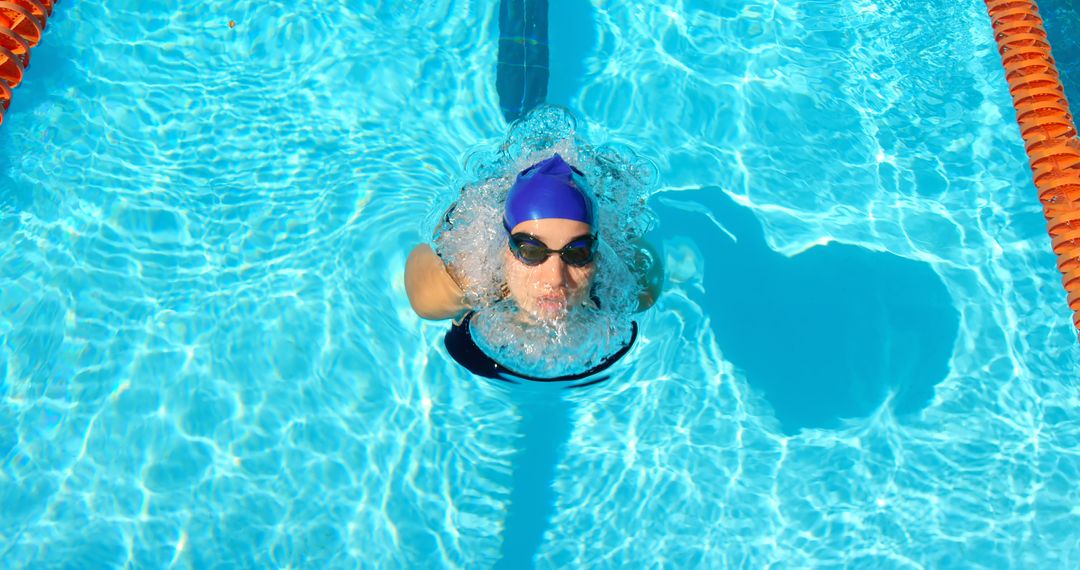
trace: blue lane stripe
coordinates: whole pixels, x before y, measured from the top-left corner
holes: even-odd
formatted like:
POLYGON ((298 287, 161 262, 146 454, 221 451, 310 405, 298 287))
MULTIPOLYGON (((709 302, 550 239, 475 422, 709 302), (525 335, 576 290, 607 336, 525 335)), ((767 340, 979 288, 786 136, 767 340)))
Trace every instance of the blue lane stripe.
POLYGON ((496 86, 504 118, 510 123, 545 101, 549 76, 548 25, 548 0, 501 0, 499 11, 499 36, 496 86))

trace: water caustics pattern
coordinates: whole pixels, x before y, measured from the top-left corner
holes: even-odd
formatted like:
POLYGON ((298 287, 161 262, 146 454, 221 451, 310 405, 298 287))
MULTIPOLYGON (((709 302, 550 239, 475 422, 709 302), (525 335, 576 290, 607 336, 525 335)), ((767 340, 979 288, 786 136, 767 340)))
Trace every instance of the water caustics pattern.
MULTIPOLYGON (((0 226, 0 567, 138 567, 464 567, 496 557, 517 412, 489 389, 458 389, 466 377, 433 353, 439 339, 410 313, 400 282, 406 243, 418 240, 415 224, 456 167, 460 149, 491 133, 474 128, 477 86, 450 91, 494 53, 493 40, 476 34, 490 14, 442 6, 456 17, 453 26, 432 25, 440 6, 362 5, 356 9, 316 2, 140 2, 69 2, 59 13, 35 59, 53 62, 47 75, 29 77, 4 126, 0 226)), ((484 123, 498 123, 497 106, 486 100, 484 123)))
MULTIPOLYGON (((422 323, 410 312, 399 281, 408 246, 422 239, 419 222, 450 187, 464 151, 504 130, 493 88, 496 53, 492 6, 479 2, 139 2, 61 3, 0 137, 0 563, 36 567, 488 567, 498 559, 520 411, 506 395, 456 368, 439 346, 444 325, 422 323)), ((645 319, 626 377, 575 394, 572 436, 556 473, 556 511, 536 558, 537 567, 1071 567, 1080 563, 1077 539, 1080 466, 1076 346, 982 2, 819 1, 595 3, 598 43, 576 101, 595 143, 618 137, 648 150, 661 167, 664 194, 693 202, 703 187, 723 188, 762 219, 770 246, 789 255, 835 240, 931 264, 953 296, 961 322, 947 376, 922 414, 897 418, 888 410, 838 428, 783 435, 765 402, 716 347, 707 305, 691 279, 675 283, 645 319)))
MULTIPOLYGON (((706 304, 693 279, 672 289, 642 330, 679 332, 640 346, 639 362, 663 362, 662 367, 638 366, 632 379, 579 397, 574 434, 557 482, 558 514, 546 536, 539 567, 619 568, 642 560, 658 567, 741 567, 986 568, 1076 565, 1080 559, 1076 480, 1080 470, 1080 421, 1076 418, 1078 353, 995 48, 983 2, 805 2, 689 3, 644 6, 604 3, 598 7, 599 36, 594 80, 582 89, 578 105, 603 128, 620 133, 647 133, 639 143, 657 149, 668 190, 693 201, 703 186, 720 187, 757 213, 772 248, 792 255, 835 240, 927 263, 941 276, 961 317, 948 373, 925 411, 900 419, 886 406, 869 418, 849 422, 842 428, 781 435, 764 403, 716 349, 706 304)), ((762 348, 784 358, 785 345, 762 348)))

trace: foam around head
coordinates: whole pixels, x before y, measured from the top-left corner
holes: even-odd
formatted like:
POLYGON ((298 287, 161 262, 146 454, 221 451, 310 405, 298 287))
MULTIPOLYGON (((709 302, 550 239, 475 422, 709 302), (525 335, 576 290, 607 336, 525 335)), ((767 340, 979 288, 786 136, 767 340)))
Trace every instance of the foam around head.
POLYGON ((441 215, 450 201, 455 199, 453 209, 436 221, 443 226, 435 238, 435 248, 462 278, 467 302, 474 308, 473 331, 477 343, 494 359, 513 370, 536 376, 556 376, 589 370, 628 341, 631 316, 642 286, 629 267, 636 251, 635 242, 651 227, 652 215, 645 203, 656 182, 656 168, 629 148, 616 145, 591 146, 578 137, 574 116, 558 106, 541 106, 513 125, 506 139, 473 151, 465 160, 466 177, 433 216, 441 215), (507 205, 520 172, 532 165, 553 159, 556 153, 563 164, 574 164, 581 174, 573 173, 574 192, 590 202, 591 224, 600 237, 590 298, 600 300, 599 307, 589 303, 572 309, 556 322, 545 322, 524 316, 518 306, 503 295, 507 238, 503 223, 507 205))

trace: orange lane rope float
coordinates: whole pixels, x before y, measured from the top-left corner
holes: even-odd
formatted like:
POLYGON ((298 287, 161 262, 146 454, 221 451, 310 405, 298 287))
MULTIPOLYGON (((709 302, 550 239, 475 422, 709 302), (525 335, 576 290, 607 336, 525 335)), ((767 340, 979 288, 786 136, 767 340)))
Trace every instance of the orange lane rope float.
POLYGON ((1036 4, 1030 0, 985 0, 991 19, 1025 146, 1033 173, 1034 182, 1048 222, 1048 230, 1067 294, 1075 328, 1080 329, 1080 142, 1042 21, 1036 4))
POLYGON ((0 0, 0 124, 3 124, 4 114, 10 105, 12 96, 12 90, 21 83, 25 69, 30 65, 30 49, 39 44, 48 19, 57 0, 0 0))

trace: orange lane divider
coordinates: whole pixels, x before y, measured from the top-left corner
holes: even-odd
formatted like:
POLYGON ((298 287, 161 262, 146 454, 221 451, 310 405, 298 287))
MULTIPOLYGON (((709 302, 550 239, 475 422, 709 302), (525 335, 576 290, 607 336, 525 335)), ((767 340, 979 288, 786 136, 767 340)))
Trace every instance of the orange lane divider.
POLYGON ((0 124, 3 124, 4 114, 10 105, 12 96, 12 90, 21 83, 24 71, 30 64, 30 49, 39 44, 47 21, 57 0, 0 0, 0 124))
POLYGON ((1034 182, 1047 219, 1053 250, 1057 257, 1075 327, 1080 330, 1080 141, 1051 51, 1037 6, 1032 0, 985 0, 991 19, 1021 131, 1033 173, 1034 182))

